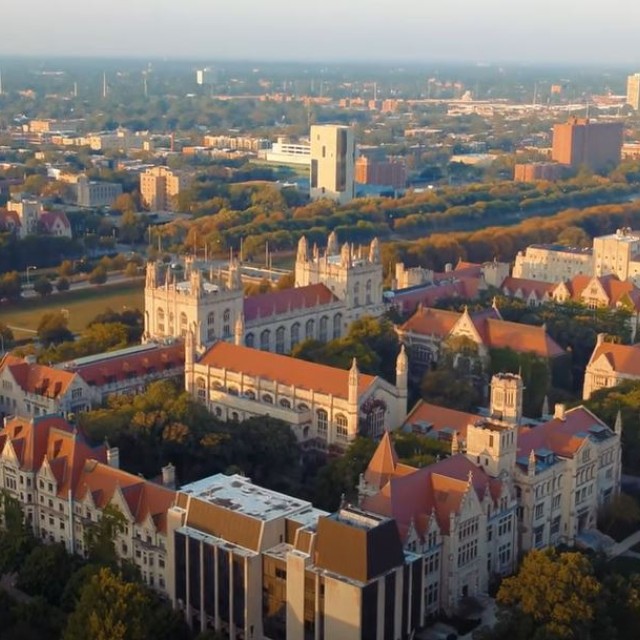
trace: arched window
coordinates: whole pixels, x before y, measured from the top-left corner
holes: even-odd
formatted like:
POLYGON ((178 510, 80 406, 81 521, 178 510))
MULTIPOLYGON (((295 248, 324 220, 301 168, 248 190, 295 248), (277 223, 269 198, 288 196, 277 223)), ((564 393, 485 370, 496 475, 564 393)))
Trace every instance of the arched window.
POLYGON ((207 319, 207 340, 212 342, 215 338, 215 316, 214 312, 209 312, 207 319))
POLYGON ((270 332, 267 328, 261 332, 260 337, 260 349, 264 351, 270 351, 270 332))
POLYGON ((169 335, 174 335, 175 329, 175 324, 174 320, 175 320, 174 314, 173 312, 169 312, 169 317, 168 315, 169 320, 168 325, 169 323, 169 335))
POLYGON ((324 316, 320 318, 319 329, 319 340, 325 343, 328 339, 328 316, 324 316))
POLYGON ((227 391, 229 395, 237 396, 239 395, 239 391, 238 388, 231 386, 229 387, 228 387, 227 391))
POLYGON ((215 413, 216 417, 220 418, 222 415, 222 410, 220 407, 216 407, 215 409, 215 413))
POLYGON ((356 307, 360 305, 360 283, 356 282, 354 286, 354 306, 357 306, 356 307))
POLYGON ((248 333, 245 338, 245 346, 253 348, 255 344, 255 337, 253 333, 248 333))
POLYGON ((314 337, 314 321, 313 319, 309 319, 306 323, 305 328, 305 339, 313 339, 314 337))
POLYGON ((291 347, 293 347, 300 342, 300 323, 296 322, 291 326, 291 347))
POLYGON ((371 293, 372 289, 372 284, 371 280, 367 280, 366 285, 366 304, 368 305, 372 303, 371 293))
POLYGON ((262 399, 262 401, 268 404, 273 404, 273 397, 269 394, 263 394, 262 399))
POLYGON ((327 411, 323 409, 316 410, 316 421, 318 434, 326 438, 328 426, 328 415, 327 411))
POLYGON ((231 415, 231 418, 233 422, 238 422, 239 420, 239 415, 238 413, 234 411, 231 415))
POLYGON ((342 313, 337 313, 333 319, 333 339, 337 339, 341 337, 342 329, 342 313))
POLYGON ((381 407, 375 407, 369 414, 366 421, 367 425, 367 434, 369 437, 376 438, 382 435, 384 428, 385 409, 381 407))
POLYGON ((244 394, 246 398, 253 400, 257 399, 256 398, 256 395, 254 391, 252 390, 246 390, 244 394))
POLYGON ((276 353, 280 353, 280 354, 284 353, 285 349, 285 328, 281 326, 276 331, 276 353))
POLYGON ((342 414, 337 414, 335 418, 336 430, 336 435, 338 439, 345 440, 348 438, 348 421, 346 416, 342 414))
POLYGON ((231 316, 231 312, 229 309, 225 309, 223 316, 223 334, 224 338, 228 338, 231 334, 230 323, 231 316))
POLYGON ((198 377, 196 380, 196 397, 198 401, 202 402, 206 402, 207 397, 206 380, 202 377, 198 377))
POLYGON ((165 332, 165 323, 164 325, 165 318, 165 314, 163 309, 162 308, 158 308, 156 312, 157 328, 158 332, 163 333, 165 332))
POLYGON ((415 362, 421 365, 427 365, 433 360, 433 355, 431 351, 427 346, 418 344, 413 346, 412 351, 413 358, 415 359, 415 362))
POLYGON ((300 403, 297 408, 299 412, 302 412, 309 411, 309 407, 305 404, 304 403, 300 403))
POLYGON ((182 312, 180 315, 180 331, 182 338, 186 337, 188 328, 188 319, 186 313, 182 312))
POLYGON ((281 398, 279 402, 280 406, 287 409, 291 408, 291 402, 286 398, 281 398))

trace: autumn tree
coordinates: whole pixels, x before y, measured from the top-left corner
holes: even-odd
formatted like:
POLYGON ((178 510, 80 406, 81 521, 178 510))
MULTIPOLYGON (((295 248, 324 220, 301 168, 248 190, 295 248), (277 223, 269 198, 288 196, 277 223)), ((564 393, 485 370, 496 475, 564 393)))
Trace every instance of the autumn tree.
POLYGON ((33 287, 34 291, 39 294, 43 298, 51 294, 53 290, 53 286, 50 280, 45 276, 41 276, 34 282, 33 287))
POLYGON ((68 319, 62 312, 49 312, 42 316, 37 328, 38 339, 45 345, 54 344, 73 339, 73 335, 68 328, 68 319))

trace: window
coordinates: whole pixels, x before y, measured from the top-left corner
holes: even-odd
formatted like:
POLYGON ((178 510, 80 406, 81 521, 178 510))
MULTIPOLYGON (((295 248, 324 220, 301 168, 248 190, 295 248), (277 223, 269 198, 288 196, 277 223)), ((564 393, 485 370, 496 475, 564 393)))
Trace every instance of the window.
POLYGON ((360 283, 356 282, 354 286, 353 293, 354 301, 353 299, 354 305, 356 307, 360 305, 360 283))
POLYGON ((72 399, 78 399, 82 397, 83 390, 81 388, 77 388, 72 390, 72 399))
POLYGON ((246 390, 244 393, 245 397, 249 399, 254 400, 256 399, 256 395, 254 391, 252 390, 246 390))
POLYGON ((209 312, 207 319, 207 340, 212 342, 215 338, 215 316, 214 312, 209 312))
POLYGON ((206 382, 203 377, 199 377, 196 381, 196 399, 200 402, 206 402, 207 396, 206 382))
POLYGON ((367 427, 368 436, 374 438, 381 436, 384 430, 385 409, 381 407, 374 407, 371 412, 367 416, 366 421, 367 427))
POLYGON ((539 519, 543 517, 544 513, 544 503, 540 503, 535 506, 535 516, 534 514, 535 519, 539 519))
POLYGON ((253 333, 248 333, 245 338, 245 346, 253 348, 255 344, 255 337, 253 333))
POLYGON ((498 536, 501 536, 507 533, 511 532, 512 526, 512 518, 510 514, 503 517, 499 520, 498 527, 498 536))
POLYGON ((306 322, 305 327, 305 339, 313 339, 315 331, 314 321, 315 320, 311 319, 306 322))
POLYGON ((276 353, 280 353, 280 354, 284 353, 285 349, 285 328, 281 326, 276 331, 276 353))
POLYGON ((458 567, 462 567, 472 561, 477 557, 477 538, 467 541, 459 546, 458 553, 458 567))
POLYGON ((300 324, 297 322, 291 326, 291 347, 293 348, 296 344, 300 342, 300 324))
POLYGON ((180 315, 180 333, 183 338, 185 338, 187 334, 188 326, 188 319, 186 313, 182 312, 180 315))
POLYGON ((544 534, 544 524, 535 528, 533 532, 533 541, 534 547, 539 548, 543 546, 544 534))
POLYGON ((172 335, 174 334, 174 328, 175 324, 174 320, 175 320, 174 314, 173 312, 169 312, 169 334, 172 335))
POLYGON ((372 284, 371 280, 367 280, 366 285, 366 304, 369 305, 372 303, 372 295, 371 297, 372 284))
POLYGON ((273 404, 273 397, 269 394, 263 394, 262 399, 262 401, 269 404, 273 404))
POLYGON ((561 516, 557 516, 551 521, 550 535, 553 537, 558 535, 560 531, 560 526, 561 516))
POLYGON ((336 427, 336 434, 338 439, 342 440, 346 440, 348 437, 348 422, 347 417, 342 414, 338 414, 335 419, 336 427))
POLYGON ((270 347, 270 332, 267 328, 261 332, 260 337, 260 349, 264 351, 269 351, 270 347))
POLYGON ((316 413, 317 424, 317 428, 319 435, 326 437, 328 426, 328 415, 326 411, 322 409, 318 409, 316 413))
POLYGON ((328 339, 328 316, 324 316, 320 319, 319 328, 319 340, 322 342, 326 342, 328 339))
POLYGON ((418 344, 412 347, 412 352, 415 362, 421 365, 428 365, 432 361, 433 357, 431 350, 427 346, 418 344))
POLYGON ((332 338, 337 339, 341 337, 342 329, 342 314, 339 313, 334 316, 333 321, 333 331, 332 338))
POLYGON ((558 494, 553 497, 552 506, 552 510, 556 510, 560 508, 561 500, 561 494, 558 494))
POLYGON ((511 543, 504 544, 506 545, 501 545, 498 550, 498 555, 500 566, 504 567, 510 563, 511 559, 511 543))
POLYGON ((165 314, 163 308, 158 308, 156 312, 156 317, 157 329, 159 333, 165 333, 165 314))
POLYGON ((281 398, 279 402, 280 406, 284 408, 290 409, 291 407, 291 402, 286 398, 281 398))
POLYGON ((223 316, 223 336, 225 339, 231 336, 230 323, 231 313, 229 309, 225 309, 223 316))
POLYGON ((209 312, 208 316, 207 317, 207 324, 209 327, 213 327, 215 324, 215 316, 214 312, 209 312))

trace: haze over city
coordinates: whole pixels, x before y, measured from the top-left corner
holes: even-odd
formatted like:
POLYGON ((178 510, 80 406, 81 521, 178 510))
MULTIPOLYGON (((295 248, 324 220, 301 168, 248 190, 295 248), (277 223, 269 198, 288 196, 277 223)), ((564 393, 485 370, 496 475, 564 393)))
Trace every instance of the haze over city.
POLYGON ((3 2, 3 24, 23 23, 28 15, 28 28, 3 31, 0 55, 17 55, 200 58, 263 60, 373 60, 509 62, 604 64, 632 64, 639 61, 634 28, 640 21, 640 4, 625 0, 612 0, 604 11, 592 1, 583 3, 543 1, 534 4, 508 3, 503 0, 489 0, 479 3, 460 0, 437 4, 408 0, 372 4, 363 0, 344 1, 328 0, 321 5, 280 0, 269 3, 247 0, 230 3, 213 3, 203 0, 176 3, 165 0, 113 0, 108 3, 92 3, 69 0, 59 3, 10 0, 3 2))

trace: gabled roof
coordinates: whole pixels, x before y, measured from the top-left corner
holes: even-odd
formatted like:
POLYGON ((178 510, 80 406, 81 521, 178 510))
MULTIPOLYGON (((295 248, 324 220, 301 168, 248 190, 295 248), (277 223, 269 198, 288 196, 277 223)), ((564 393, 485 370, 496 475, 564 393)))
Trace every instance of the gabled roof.
POLYGON ((399 308, 404 312, 412 312, 420 304, 426 307, 434 305, 438 300, 455 297, 465 299, 472 299, 477 297, 482 283, 482 279, 474 277, 460 276, 456 274, 454 281, 447 280, 433 283, 396 291, 393 292, 392 304, 399 308))
POLYGON ((614 274, 608 274, 604 276, 598 276, 578 275, 571 279, 566 285, 571 294, 572 300, 578 301, 582 301, 585 291, 590 288, 591 283, 596 284, 605 294, 608 297, 609 307, 615 307, 624 301, 628 301, 635 310, 640 309, 640 289, 634 285, 632 281, 622 281, 614 274))
POLYGON ((76 374, 47 366, 28 362, 20 358, 8 354, 0 362, 0 370, 8 369, 21 389, 25 392, 49 398, 57 398, 64 395, 73 381, 76 374))
POLYGON ((48 212, 40 212, 39 219, 40 221, 45 228, 50 231, 54 227, 57 222, 60 222, 62 226, 66 229, 70 229, 70 223, 65 213, 60 211, 56 211, 48 212))
POLYGON ((448 335, 460 318, 461 314, 454 311, 443 310, 427 307, 419 307, 416 311, 413 316, 400 326, 400 330, 404 332, 412 332, 427 335, 433 335, 444 338, 448 335))
POLYGON ((515 296, 519 290, 524 298, 528 298, 533 292, 538 299, 542 300, 547 293, 549 296, 556 286, 555 284, 534 280, 521 278, 517 278, 509 276, 502 282, 501 287, 502 291, 507 291, 510 296, 515 296))
POLYGON ((315 284, 307 286, 291 288, 244 298, 244 312, 245 322, 281 314, 306 308, 310 309, 320 305, 326 305, 338 301, 338 299, 325 284, 315 284))
POLYGON ((606 342, 602 342, 601 344, 597 345, 590 359, 589 366, 594 363, 601 357, 605 357, 616 372, 624 375, 640 377, 640 344, 628 345, 624 345, 606 342))
MULTIPOLYGON (((312 389, 319 393, 330 394, 340 398, 348 399, 348 389, 349 371, 282 355, 218 341, 200 358, 199 364, 220 369, 225 369, 254 377, 271 380, 282 384, 307 389, 312 389)), ((358 378, 359 382, 359 394, 365 393, 377 377, 360 373, 358 378)))
POLYGON ((583 406, 579 406, 565 412, 564 419, 555 418, 541 425, 529 428, 525 427, 520 428, 517 441, 518 447, 518 459, 527 459, 532 450, 537 451, 543 449, 550 451, 561 457, 568 458, 572 457, 584 443, 586 439, 594 437, 596 432, 609 436, 613 436, 613 431, 601 420, 583 406), (595 426, 595 430, 589 431, 595 426))
POLYGON ((402 429, 425 433, 441 433, 449 438, 453 436, 454 431, 465 441, 468 427, 479 419, 479 415, 464 412, 428 403, 420 399, 407 416, 402 429))

